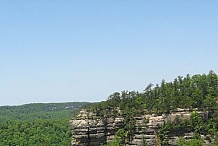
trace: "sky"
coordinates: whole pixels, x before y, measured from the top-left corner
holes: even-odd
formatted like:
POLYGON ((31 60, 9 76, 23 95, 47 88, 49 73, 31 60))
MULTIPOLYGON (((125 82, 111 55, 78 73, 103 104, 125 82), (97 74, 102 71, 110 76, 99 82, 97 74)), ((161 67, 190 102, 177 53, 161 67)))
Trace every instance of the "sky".
POLYGON ((149 83, 158 84, 163 79, 169 82, 178 76, 181 76, 207 73, 212 70, 218 73, 218 1, 214 0, 207 1, 203 0, 118 0, 40 0, 10 0, 0 1, 0 105, 16 105, 39 102, 62 102, 87 101, 92 102, 106 100, 108 96, 114 92, 126 90, 136 90, 142 92, 149 83))

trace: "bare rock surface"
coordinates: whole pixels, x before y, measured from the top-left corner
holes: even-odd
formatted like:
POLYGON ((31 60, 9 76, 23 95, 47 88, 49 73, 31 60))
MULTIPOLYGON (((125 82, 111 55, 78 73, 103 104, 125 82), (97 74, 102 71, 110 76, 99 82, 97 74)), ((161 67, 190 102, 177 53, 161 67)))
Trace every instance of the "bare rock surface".
MULTIPOLYGON (((79 114, 76 119, 71 119, 70 123, 72 131, 72 146, 99 146, 104 143, 106 143, 112 140, 115 134, 119 129, 124 127, 124 117, 120 116, 113 118, 114 117, 105 118, 101 118, 97 117, 94 113, 89 113, 85 110, 81 110, 79 114)), ((175 120, 177 116, 184 119, 189 119, 193 110, 183 109, 178 109, 167 115, 163 115, 159 116, 154 114, 140 115, 142 116, 135 117, 136 124, 135 125, 135 132, 132 141, 126 145, 133 146, 141 145, 143 141, 146 141, 149 146, 155 146, 158 140, 156 132, 159 126, 163 125, 166 122, 175 120)), ((169 145, 175 145, 179 137, 177 136, 169 137, 169 145)), ((193 137, 193 133, 186 133, 184 137, 185 139, 189 139, 193 137)), ((204 118, 207 116, 205 112, 199 111, 197 112, 204 118)), ((203 138, 206 136, 202 135, 201 137, 203 138)))

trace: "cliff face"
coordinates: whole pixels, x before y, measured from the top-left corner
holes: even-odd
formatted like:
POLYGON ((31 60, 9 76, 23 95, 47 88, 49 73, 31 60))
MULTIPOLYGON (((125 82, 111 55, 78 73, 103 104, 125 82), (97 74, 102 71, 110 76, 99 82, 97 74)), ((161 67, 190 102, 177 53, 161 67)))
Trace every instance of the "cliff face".
MULTIPOLYGON (((70 122, 72 129, 72 146, 99 146, 112 140, 115 134, 120 128, 124 128, 124 116, 121 115, 117 117, 102 118, 96 117, 94 113, 89 113, 85 110, 81 110, 79 114, 76 119, 71 120, 70 122)), ((165 123, 171 121, 175 120, 178 116, 183 119, 189 119, 191 115, 192 110, 180 109, 176 109, 178 110, 174 111, 167 115, 163 115, 159 116, 154 114, 150 115, 148 114, 135 117, 135 129, 134 133, 133 138, 127 145, 136 146, 141 145, 143 141, 146 141, 148 145, 159 145, 160 141, 156 133, 159 127, 165 123)), ((175 134, 169 137, 169 145, 175 145, 180 135, 175 134)), ((191 131, 187 131, 187 133, 183 133, 183 137, 187 139, 193 137, 193 133, 191 131)), ((207 118, 207 112, 198 111, 202 118, 207 118)), ((201 135, 203 139, 207 142, 206 137, 207 136, 201 135)))

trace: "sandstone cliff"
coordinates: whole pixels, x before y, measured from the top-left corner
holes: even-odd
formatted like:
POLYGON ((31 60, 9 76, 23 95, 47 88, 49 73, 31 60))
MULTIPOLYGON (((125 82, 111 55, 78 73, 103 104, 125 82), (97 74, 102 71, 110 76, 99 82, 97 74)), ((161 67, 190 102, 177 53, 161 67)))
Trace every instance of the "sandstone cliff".
MULTIPOLYGON (((124 127, 124 115, 120 115, 116 117, 111 117, 103 118, 97 117, 94 113, 88 112, 85 110, 81 110, 79 114, 76 119, 72 119, 70 122, 72 129, 72 146, 99 146, 112 140, 116 132, 119 129, 124 127)), ((193 110, 182 109, 178 109, 173 111, 169 114, 158 115, 152 114, 147 114, 135 117, 135 129, 134 134, 132 139, 125 144, 127 145, 136 146, 141 145, 144 140, 149 145, 160 145, 160 140, 157 134, 157 131, 160 126, 167 122, 172 121, 179 117, 183 119, 189 119, 193 110)), ((170 145, 175 145, 177 140, 181 135, 179 134, 174 134, 168 137, 170 145)), ((193 137, 193 131, 186 131, 182 136, 186 139, 189 139, 193 137)), ((203 118, 207 118, 207 112, 197 111, 201 116, 203 118)), ((208 136, 201 135, 202 139, 208 144, 208 136)))

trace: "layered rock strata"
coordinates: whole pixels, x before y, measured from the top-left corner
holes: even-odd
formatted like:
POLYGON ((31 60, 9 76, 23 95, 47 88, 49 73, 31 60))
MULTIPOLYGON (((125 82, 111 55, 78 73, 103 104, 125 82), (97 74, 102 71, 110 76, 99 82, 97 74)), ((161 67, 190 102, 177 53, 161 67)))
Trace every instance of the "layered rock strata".
MULTIPOLYGON (((121 115, 117 117, 103 118, 97 117, 94 113, 89 113, 85 110, 81 110, 79 114, 76 119, 71 120, 70 122, 72 129, 72 146, 99 146, 112 140, 115 134, 120 128, 124 128, 124 116, 121 115)), ((137 146, 141 145, 145 140, 148 145, 154 146, 158 144, 160 140, 158 138, 156 133, 159 127, 165 123, 171 121, 175 120, 178 116, 183 119, 187 119, 190 118, 192 110, 181 109, 177 109, 169 114, 164 114, 160 116, 153 114, 142 115, 135 118, 135 130, 132 141, 127 143, 127 145, 132 146, 137 146)), ((173 136, 169 138, 169 144, 174 146, 179 136, 173 136)), ((197 111, 203 118, 207 118, 207 112, 197 111)), ((194 135, 191 133, 186 133, 188 139, 194 135)))

